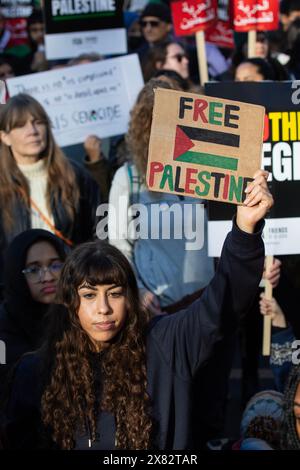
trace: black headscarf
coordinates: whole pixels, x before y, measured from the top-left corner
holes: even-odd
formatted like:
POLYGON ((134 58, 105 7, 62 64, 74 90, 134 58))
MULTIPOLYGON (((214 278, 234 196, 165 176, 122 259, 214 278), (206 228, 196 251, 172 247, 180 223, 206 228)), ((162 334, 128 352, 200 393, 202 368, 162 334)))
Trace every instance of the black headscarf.
POLYGON ((33 300, 24 275, 22 271, 25 267, 26 259, 29 248, 38 241, 46 241, 52 245, 56 250, 61 260, 65 260, 66 254, 65 247, 62 241, 50 232, 40 229, 30 229, 16 236, 9 245, 5 255, 4 268, 4 306, 9 316, 18 327, 23 330, 24 334, 34 343, 39 335, 41 321, 49 306, 33 300))

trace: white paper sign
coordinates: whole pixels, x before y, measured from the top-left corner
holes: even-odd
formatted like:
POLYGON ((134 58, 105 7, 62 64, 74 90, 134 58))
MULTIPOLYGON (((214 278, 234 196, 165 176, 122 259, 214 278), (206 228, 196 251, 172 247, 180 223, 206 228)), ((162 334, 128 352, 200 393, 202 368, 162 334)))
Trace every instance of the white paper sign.
POLYGON ((62 33, 47 35, 45 37, 46 56, 48 60, 56 60, 76 57, 81 54, 88 53, 96 53, 104 55, 108 55, 127 54, 127 47, 126 28, 115 28, 113 29, 99 30, 62 33))
MULTIPOLYGON (((293 218, 285 218, 267 219, 263 233, 266 255, 291 255, 300 253, 300 218, 297 217, 293 218)), ((208 222, 208 248, 209 256, 216 257, 220 257, 223 244, 227 234, 231 229, 232 221, 212 221, 208 222)))
POLYGON ((60 69, 8 79, 7 84, 10 97, 19 93, 27 93, 37 99, 43 106, 49 115, 53 125, 53 131, 57 142, 61 147, 83 142, 87 136, 93 134, 103 138, 125 133, 127 129, 129 120, 129 113, 135 102, 137 95, 143 86, 143 79, 137 54, 127 56, 68 67, 60 69))

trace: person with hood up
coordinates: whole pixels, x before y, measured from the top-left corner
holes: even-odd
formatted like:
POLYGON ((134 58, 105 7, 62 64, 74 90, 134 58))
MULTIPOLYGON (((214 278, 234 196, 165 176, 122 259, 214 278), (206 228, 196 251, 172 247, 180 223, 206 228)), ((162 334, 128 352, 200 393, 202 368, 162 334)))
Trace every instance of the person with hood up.
POLYGON ((23 354, 37 348, 41 342, 46 321, 45 317, 49 307, 55 300, 56 294, 56 286, 62 265, 66 255, 64 246, 61 240, 50 232, 40 229, 30 229, 15 237, 7 249, 4 267, 4 300, 0 307, 0 340, 4 346, 5 357, 0 362, 0 377, 1 387, 10 368, 23 354))

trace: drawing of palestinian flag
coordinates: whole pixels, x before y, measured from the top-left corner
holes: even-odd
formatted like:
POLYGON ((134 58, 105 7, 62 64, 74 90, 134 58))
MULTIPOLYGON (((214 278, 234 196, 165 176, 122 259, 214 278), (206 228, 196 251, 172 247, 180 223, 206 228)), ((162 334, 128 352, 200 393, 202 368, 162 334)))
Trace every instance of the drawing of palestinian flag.
MULTIPOLYGON (((228 148, 228 153, 230 156, 230 148, 238 148, 240 145, 240 136, 238 135, 219 131, 215 131, 201 128, 196 128, 177 124, 176 129, 175 143, 173 157, 175 161, 191 163, 199 165, 210 166, 216 168, 236 171, 238 168, 238 158, 234 157, 218 155, 213 152, 209 153, 209 144, 214 144, 213 147, 215 151, 215 144, 228 148)), ((227 152, 222 148, 223 153, 227 152)))

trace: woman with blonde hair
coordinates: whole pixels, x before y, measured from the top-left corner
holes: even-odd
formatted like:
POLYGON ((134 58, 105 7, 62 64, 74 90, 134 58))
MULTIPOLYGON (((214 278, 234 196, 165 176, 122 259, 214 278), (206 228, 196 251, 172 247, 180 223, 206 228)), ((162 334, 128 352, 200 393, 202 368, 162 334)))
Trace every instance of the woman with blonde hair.
POLYGON ((100 201, 98 186, 85 171, 75 163, 68 160, 55 142, 51 129, 50 119, 39 102, 29 95, 20 94, 11 98, 2 108, 0 114, 0 130, 1 134, 0 151, 0 255, 1 257, 9 242, 18 234, 28 229, 33 228, 45 229, 53 233, 63 240, 68 246, 86 241, 93 237, 96 220, 96 209, 100 201))

